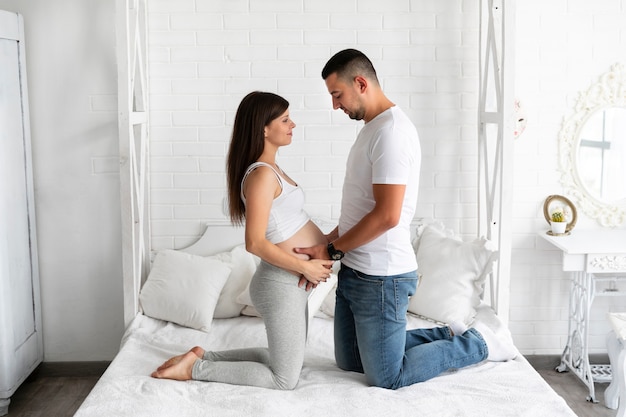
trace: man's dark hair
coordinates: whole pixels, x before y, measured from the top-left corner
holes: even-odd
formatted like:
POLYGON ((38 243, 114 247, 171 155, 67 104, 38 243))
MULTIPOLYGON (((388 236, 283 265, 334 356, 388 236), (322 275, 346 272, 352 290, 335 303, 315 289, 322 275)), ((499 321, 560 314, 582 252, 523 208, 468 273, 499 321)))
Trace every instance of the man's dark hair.
POLYGON ((336 73, 338 77, 347 81, 351 81, 358 75, 364 76, 378 83, 378 79, 373 65, 369 58, 361 52, 355 49, 346 49, 337 53, 332 57, 331 57, 322 70, 322 78, 325 79, 332 74, 336 73))

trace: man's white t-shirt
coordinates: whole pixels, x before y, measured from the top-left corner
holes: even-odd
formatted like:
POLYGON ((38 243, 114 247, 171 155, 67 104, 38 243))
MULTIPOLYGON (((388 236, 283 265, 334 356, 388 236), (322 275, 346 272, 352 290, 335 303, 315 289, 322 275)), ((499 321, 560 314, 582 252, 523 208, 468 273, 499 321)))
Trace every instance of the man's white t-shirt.
POLYGON ((375 207, 372 184, 405 184, 406 188, 401 216, 398 225, 371 241, 346 253, 342 261, 347 266, 369 275, 388 276, 409 272, 417 269, 416 257, 411 244, 410 226, 416 209, 421 161, 421 151, 417 131, 414 125, 402 110, 395 106, 380 114, 364 125, 350 151, 347 161, 346 173, 343 188, 339 232, 340 236, 355 225, 375 207))

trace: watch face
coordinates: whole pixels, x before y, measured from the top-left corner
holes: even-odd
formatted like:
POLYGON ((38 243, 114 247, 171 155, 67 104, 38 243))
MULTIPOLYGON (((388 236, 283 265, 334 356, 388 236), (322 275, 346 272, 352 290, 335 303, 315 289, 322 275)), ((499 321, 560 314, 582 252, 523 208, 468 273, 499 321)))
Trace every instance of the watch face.
POLYGON ((340 260, 343 258, 344 254, 342 251, 335 249, 333 244, 331 243, 330 243, 327 248, 330 259, 335 261, 340 260))

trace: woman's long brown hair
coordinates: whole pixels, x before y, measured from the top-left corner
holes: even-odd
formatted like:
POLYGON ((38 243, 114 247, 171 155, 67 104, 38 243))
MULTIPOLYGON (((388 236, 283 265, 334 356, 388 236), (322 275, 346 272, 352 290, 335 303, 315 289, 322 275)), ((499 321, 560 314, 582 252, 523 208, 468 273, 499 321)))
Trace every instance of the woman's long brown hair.
POLYGON ((289 108, 289 102, 283 98, 275 94, 267 92, 253 91, 243 98, 236 112, 230 146, 227 157, 227 180, 229 213, 232 224, 241 225, 245 218, 245 206, 240 197, 241 193, 241 182, 246 169, 260 157, 264 149, 264 129, 272 121, 284 113, 289 108))

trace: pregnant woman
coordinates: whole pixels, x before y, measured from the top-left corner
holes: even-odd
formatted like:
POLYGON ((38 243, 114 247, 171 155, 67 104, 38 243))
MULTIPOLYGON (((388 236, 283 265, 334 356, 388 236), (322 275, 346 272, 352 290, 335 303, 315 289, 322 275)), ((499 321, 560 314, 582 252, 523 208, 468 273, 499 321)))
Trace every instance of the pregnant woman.
POLYGON ((287 100, 275 94, 266 92, 252 92, 243 99, 237 110, 227 162, 227 173, 230 217, 234 224, 245 224, 246 250, 262 259, 250 285, 251 299, 264 320, 269 347, 248 348, 216 352, 207 351, 197 346, 184 354, 171 358, 152 373, 152 377, 180 380, 200 380, 278 389, 293 389, 297 384, 303 363, 307 329, 306 311, 308 290, 328 278, 333 261, 309 258, 305 255, 295 253, 294 248, 326 244, 338 236, 325 236, 303 209, 305 192, 276 163, 276 155, 279 148, 290 144, 295 123, 290 118, 287 100))

